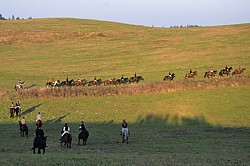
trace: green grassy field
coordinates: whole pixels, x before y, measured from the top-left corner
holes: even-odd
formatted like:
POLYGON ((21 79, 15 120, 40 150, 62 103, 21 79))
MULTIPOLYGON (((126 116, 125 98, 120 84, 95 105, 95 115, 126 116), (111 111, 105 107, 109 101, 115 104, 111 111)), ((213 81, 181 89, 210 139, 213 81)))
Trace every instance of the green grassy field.
MULTIPOLYGON (((0 109, 1 145, 0 149, 1 165, 97 165, 250 165, 250 96, 249 91, 250 45, 250 24, 225 26, 176 29, 146 27, 99 21, 76 19, 34 19, 30 20, 0 21, 0 109), (135 71, 146 79, 138 85, 129 85, 125 88, 135 88, 140 86, 146 89, 130 94, 125 94, 84 97, 59 97, 23 98, 12 89, 19 79, 26 81, 25 87, 29 89, 44 87, 46 82, 53 78, 63 80, 67 77, 75 79, 80 76, 89 80, 96 76, 105 80, 111 77, 119 78, 123 75, 128 77, 133 76, 135 71), (226 65, 231 66, 235 69, 240 65, 247 68, 244 81, 238 83, 224 84, 218 87, 211 87, 212 81, 204 79, 203 75, 211 66, 215 69, 220 70, 226 65), (169 92, 163 89, 153 93, 149 93, 153 83, 162 82, 163 77, 170 71, 177 75, 176 80, 171 83, 185 85, 184 75, 189 72, 190 68, 198 71, 198 76, 195 80, 209 86, 204 88, 190 88, 169 92), (43 128, 48 138, 48 147, 44 155, 33 155, 31 148, 34 137, 36 113, 42 112, 44 124, 43 128), (20 137, 17 123, 19 118, 10 119, 8 112, 11 101, 21 100, 22 116, 26 117, 30 131, 28 139, 20 137), (61 148, 59 143, 60 131, 65 122, 69 123, 73 137, 73 144, 71 149, 61 148), (87 146, 77 146, 78 125, 83 119, 86 123, 90 134, 87 146), (120 132, 121 122, 124 118, 128 121, 131 134, 127 145, 121 143, 120 132)), ((221 78, 213 78, 214 82, 221 82, 221 78)))

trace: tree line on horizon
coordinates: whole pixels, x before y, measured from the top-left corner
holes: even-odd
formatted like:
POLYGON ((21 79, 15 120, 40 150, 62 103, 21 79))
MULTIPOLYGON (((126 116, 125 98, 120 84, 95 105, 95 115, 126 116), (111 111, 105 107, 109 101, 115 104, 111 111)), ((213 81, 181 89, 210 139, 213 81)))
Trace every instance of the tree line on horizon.
MULTIPOLYGON (((23 19, 25 18, 15 17, 13 14, 12 17, 7 18, 9 19, 5 18, 0 12, 0 20, 18 20, 23 19)), ((28 17, 30 18, 26 18, 28 19, 32 19, 32 17, 28 17)))

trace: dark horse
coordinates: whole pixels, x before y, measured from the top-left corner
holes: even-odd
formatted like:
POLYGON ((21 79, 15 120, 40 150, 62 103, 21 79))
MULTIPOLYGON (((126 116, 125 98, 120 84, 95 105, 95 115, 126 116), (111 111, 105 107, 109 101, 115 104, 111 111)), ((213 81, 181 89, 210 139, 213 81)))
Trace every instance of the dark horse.
POLYGON ((45 137, 35 137, 35 138, 33 142, 33 148, 32 148, 34 155, 35 153, 35 148, 38 148, 38 154, 41 154, 41 148, 43 151, 43 155, 45 152, 45 148, 46 146, 47 148, 46 143, 47 136, 45 137))
POLYGON ((21 108, 17 106, 14 108, 14 114, 15 112, 16 116, 20 116, 21 114, 21 108))
POLYGON ((61 146, 62 148, 62 143, 64 143, 64 145, 67 145, 67 148, 71 148, 72 137, 71 134, 67 133, 66 132, 60 140, 61 142, 61 146))
POLYGON ((87 140, 89 136, 89 132, 86 130, 82 130, 78 135, 78 146, 80 143, 80 139, 84 140, 83 141, 83 145, 86 145, 87 140))
POLYGON ((130 83, 134 83, 134 82, 138 83, 140 81, 145 79, 141 76, 137 76, 135 77, 130 77, 129 82, 130 83))
POLYGON ((28 126, 26 125, 21 125, 21 124, 19 121, 20 134, 23 138, 25 135, 28 139, 28 126))
POLYGON ((175 75, 173 72, 170 77, 170 75, 166 75, 163 80, 164 81, 168 81, 166 80, 172 81, 174 79, 175 75))
POLYGON ((38 127, 42 127, 43 123, 42 124, 42 120, 38 119, 36 122, 36 126, 38 127))
POLYGON ((227 76, 230 75, 230 71, 232 70, 232 67, 229 67, 228 70, 224 69, 222 69, 219 73, 220 76, 223 76, 225 73, 227 76))
POLYGON ((217 70, 216 70, 212 72, 209 72, 211 71, 205 72, 204 78, 206 78, 207 76, 207 78, 211 77, 215 77, 215 75, 217 72, 217 70))

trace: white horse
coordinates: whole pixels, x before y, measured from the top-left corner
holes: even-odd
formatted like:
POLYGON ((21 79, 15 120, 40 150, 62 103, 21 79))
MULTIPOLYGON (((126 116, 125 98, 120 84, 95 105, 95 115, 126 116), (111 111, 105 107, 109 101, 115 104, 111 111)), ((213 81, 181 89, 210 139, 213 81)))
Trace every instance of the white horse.
POLYGON ((14 87, 16 91, 19 89, 23 89, 25 82, 25 81, 21 82, 18 82, 20 83, 14 86, 16 87, 14 87))

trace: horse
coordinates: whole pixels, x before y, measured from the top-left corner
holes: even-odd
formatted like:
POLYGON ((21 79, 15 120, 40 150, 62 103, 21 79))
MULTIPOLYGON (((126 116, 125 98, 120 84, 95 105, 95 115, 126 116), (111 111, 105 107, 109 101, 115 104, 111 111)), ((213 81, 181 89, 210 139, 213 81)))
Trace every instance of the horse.
POLYGON ((112 78, 111 80, 107 80, 103 81, 104 85, 106 85, 115 84, 116 78, 112 78))
POLYGON ((35 153, 35 148, 38 148, 38 154, 41 154, 41 148, 43 151, 43 155, 45 152, 45 148, 46 146, 47 148, 46 143, 47 136, 45 137, 35 137, 33 143, 33 147, 32 148, 34 155, 35 153))
POLYGON ((102 82, 102 80, 100 79, 96 80, 91 80, 88 84, 88 86, 96 85, 96 86, 101 84, 102 82))
POLYGON ((137 84, 139 81, 140 81, 145 79, 141 76, 137 76, 136 79, 137 84))
POLYGON ((163 79, 163 81, 168 81, 166 80, 172 81, 174 79, 175 75, 173 72, 170 77, 170 75, 166 75, 163 79))
POLYGON ((42 120, 38 119, 36 122, 36 126, 38 127, 42 127, 43 123, 42 124, 42 120))
POLYGON ((10 118, 14 118, 14 108, 10 108, 10 118))
POLYGON ((20 134, 23 138, 25 135, 27 139, 28 137, 28 126, 26 125, 21 125, 21 124, 19 121, 20 134))
POLYGON ((25 83, 25 81, 21 82, 19 84, 15 85, 14 89, 17 91, 19 89, 23 89, 23 87, 25 83))
POLYGON ((197 71, 195 71, 191 74, 192 73, 187 73, 185 76, 185 78, 194 78, 194 76, 198 76, 197 71))
POLYGON ((20 116, 21 114, 21 108, 18 106, 17 105, 14 109, 14 114, 15 112, 16 116, 20 116))
POLYGON ((207 78, 211 77, 215 77, 215 75, 217 72, 217 70, 216 70, 212 72, 209 72, 211 71, 205 72, 204 78, 206 78, 207 76, 207 78))
POLYGON ((61 80, 58 80, 54 82, 48 82, 46 83, 46 87, 57 87, 61 86, 60 81, 61 80))
POLYGON ((232 67, 229 67, 228 70, 224 69, 222 69, 219 73, 220 76, 223 76, 225 73, 227 76, 230 75, 230 71, 232 70, 232 67))
POLYGON ((80 143, 80 139, 84 140, 83 141, 83 145, 86 145, 87 140, 89 136, 89 132, 86 130, 81 130, 83 131, 79 133, 78 136, 78 146, 80 143))
POLYGON ((127 143, 128 145, 128 139, 129 131, 127 130, 122 130, 122 143, 127 143))
POLYGON ((67 145, 67 148, 71 148, 72 137, 71 134, 67 133, 66 132, 60 140, 61 142, 61 146, 62 148, 62 143, 64 143, 64 145, 67 145))
POLYGON ((247 69, 245 68, 241 68, 243 69, 237 69, 239 70, 236 69, 232 74, 232 75, 241 74, 247 69))
POLYGON ((122 79, 117 79, 115 82, 115 84, 125 84, 129 82, 129 78, 127 77, 122 79))

